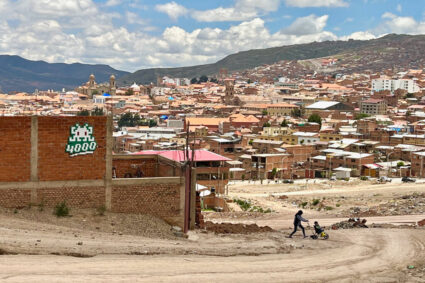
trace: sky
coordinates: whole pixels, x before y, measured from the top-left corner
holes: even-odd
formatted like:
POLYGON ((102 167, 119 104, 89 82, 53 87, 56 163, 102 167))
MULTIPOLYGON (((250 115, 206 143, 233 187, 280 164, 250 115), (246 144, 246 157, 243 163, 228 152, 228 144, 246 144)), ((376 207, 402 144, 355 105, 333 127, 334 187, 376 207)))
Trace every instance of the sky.
POLYGON ((18 55, 31 60, 43 60, 49 62, 107 64, 120 70, 133 71, 144 68, 188 66, 215 62, 230 54, 245 50, 329 40, 372 39, 389 33, 408 34, 425 34, 425 0, 172 0, 0 0, 0 54, 18 55))

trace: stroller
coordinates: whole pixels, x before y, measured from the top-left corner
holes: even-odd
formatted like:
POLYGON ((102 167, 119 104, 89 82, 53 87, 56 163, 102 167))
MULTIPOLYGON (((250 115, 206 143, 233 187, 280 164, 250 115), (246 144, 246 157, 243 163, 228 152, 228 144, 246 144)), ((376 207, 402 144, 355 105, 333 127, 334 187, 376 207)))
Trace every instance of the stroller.
POLYGON ((313 239, 317 239, 321 238, 321 239, 325 240, 329 239, 329 234, 326 233, 323 228, 320 227, 317 221, 314 222, 313 231, 313 235, 309 236, 313 239))

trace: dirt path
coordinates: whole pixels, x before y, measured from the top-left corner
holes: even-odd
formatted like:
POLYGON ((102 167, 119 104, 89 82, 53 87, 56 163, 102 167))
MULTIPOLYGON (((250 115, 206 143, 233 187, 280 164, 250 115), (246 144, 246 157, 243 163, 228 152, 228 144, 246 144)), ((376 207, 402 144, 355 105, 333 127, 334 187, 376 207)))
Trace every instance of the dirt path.
MULTIPOLYGON (((50 256, 0 256, 0 281, 5 282, 67 282, 71 281, 86 282, 188 282, 208 282, 212 280, 220 282, 381 282, 423 282, 422 273, 418 273, 414 279, 405 272, 407 264, 423 264, 425 255, 425 230, 371 229, 357 229, 342 233, 339 230, 327 244, 333 242, 333 247, 314 250, 296 250, 288 254, 266 255, 261 256, 209 257, 192 255, 184 256, 98 256, 91 258, 81 258, 50 256)), ((312 241, 308 240, 294 239, 293 242, 312 241)), ((316 242, 320 245, 325 241, 316 242)))
MULTIPOLYGON (((272 218, 266 219, 256 219, 250 220, 230 219, 225 218, 221 219, 213 219, 212 221, 217 223, 226 222, 235 223, 252 224, 254 223, 260 226, 268 226, 274 229, 278 230, 291 228, 293 225, 293 219, 282 219, 277 216, 272 218)), ((402 224, 410 225, 414 225, 425 218, 425 215, 401 215, 399 216, 385 216, 367 217, 367 224, 383 224, 404 225, 402 224)), ((317 221, 323 226, 329 226, 338 222, 347 220, 347 218, 324 218, 313 218, 309 221, 317 221)))

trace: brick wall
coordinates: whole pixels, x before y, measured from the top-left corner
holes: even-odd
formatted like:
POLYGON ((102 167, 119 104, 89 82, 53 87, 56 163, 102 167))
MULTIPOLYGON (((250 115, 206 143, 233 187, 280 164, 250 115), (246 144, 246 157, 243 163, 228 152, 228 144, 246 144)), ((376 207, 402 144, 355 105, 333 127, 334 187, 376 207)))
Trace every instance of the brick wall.
POLYGON ((0 189, 0 205, 1 207, 12 208, 21 208, 29 205, 31 200, 31 190, 27 189, 26 190, 22 189, 16 189, 10 188, 12 189, 0 189))
POLYGON ((137 177, 139 170, 143 177, 156 177, 156 172, 157 162, 156 158, 148 159, 117 159, 113 158, 113 166, 115 169, 115 173, 117 178, 125 178, 126 174, 130 174, 132 179, 133 178, 137 177))
POLYGON ((31 143, 31 117, 0 117, 0 182, 21 182, 30 180, 30 165, 31 143))
POLYGON ((106 166, 105 160, 106 150, 106 117, 38 117, 38 172, 40 181, 83 180, 90 180, 103 179, 105 174, 106 166), (77 123, 81 125, 87 123, 94 127, 93 135, 97 143, 97 148, 93 154, 83 155, 71 157, 65 151, 70 133, 70 128, 77 123))
POLYGON ((50 207, 56 206, 59 202, 65 201, 69 207, 88 208, 96 208, 105 205, 105 187, 63 187, 61 188, 43 188, 37 190, 37 204, 42 203, 47 206, 50 207))
POLYGON ((182 216, 183 212, 180 206, 180 195, 183 185, 179 184, 167 184, 163 184, 123 186, 114 186, 112 189, 111 211, 122 213, 139 213, 153 215, 164 219, 170 223, 176 224, 181 222, 183 220, 182 216))

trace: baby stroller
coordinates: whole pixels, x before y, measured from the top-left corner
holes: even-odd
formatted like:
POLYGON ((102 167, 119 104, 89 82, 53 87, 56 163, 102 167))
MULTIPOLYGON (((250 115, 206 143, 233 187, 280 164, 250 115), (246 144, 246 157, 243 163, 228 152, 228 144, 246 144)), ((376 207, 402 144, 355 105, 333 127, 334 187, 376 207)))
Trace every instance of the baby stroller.
POLYGON ((313 231, 313 235, 309 236, 313 239, 317 239, 321 238, 321 239, 325 240, 329 239, 329 234, 326 233, 323 228, 321 228, 317 221, 314 222, 313 231))

